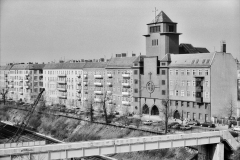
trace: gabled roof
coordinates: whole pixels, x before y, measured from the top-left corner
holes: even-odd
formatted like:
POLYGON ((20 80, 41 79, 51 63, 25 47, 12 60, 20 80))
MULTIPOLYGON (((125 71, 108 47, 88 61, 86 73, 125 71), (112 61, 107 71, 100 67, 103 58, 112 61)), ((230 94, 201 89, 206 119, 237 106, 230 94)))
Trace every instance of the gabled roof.
POLYGON ((136 62, 136 60, 140 58, 139 56, 137 57, 120 57, 122 58, 118 57, 114 58, 110 59, 110 60, 107 64, 106 68, 130 68, 132 67, 134 62, 136 62))
POLYGON ((194 54, 171 54, 171 62, 169 66, 170 67, 210 67, 211 64, 214 57, 215 53, 200 53, 196 54, 196 53, 194 54))
POLYGON ((29 64, 14 64, 12 68, 9 70, 28 70, 29 68, 29 64))
POLYGON ((83 68, 105 68, 107 63, 105 62, 86 62, 83 68))
POLYGON ((171 62, 171 57, 170 53, 168 53, 163 57, 162 61, 161 59, 160 61, 171 62))

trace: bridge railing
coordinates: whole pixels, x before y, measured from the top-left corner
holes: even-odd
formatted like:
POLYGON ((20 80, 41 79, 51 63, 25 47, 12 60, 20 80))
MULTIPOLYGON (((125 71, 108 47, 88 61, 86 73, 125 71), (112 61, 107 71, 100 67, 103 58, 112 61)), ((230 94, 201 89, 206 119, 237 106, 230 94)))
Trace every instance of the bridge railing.
POLYGON ((8 143, 0 144, 0 149, 13 148, 20 147, 24 147, 35 146, 46 145, 46 141, 34 141, 30 142, 24 142, 12 143, 8 143))

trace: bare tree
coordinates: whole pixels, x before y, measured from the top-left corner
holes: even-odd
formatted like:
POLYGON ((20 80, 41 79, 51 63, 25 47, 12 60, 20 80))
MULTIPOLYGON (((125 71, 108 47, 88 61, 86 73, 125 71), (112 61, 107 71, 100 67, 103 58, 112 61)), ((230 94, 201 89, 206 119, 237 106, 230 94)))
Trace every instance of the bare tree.
POLYGON ((2 99, 4 104, 5 105, 7 97, 8 89, 2 89, 2 90, 0 94, 2 95, 2 99))
POLYGON ((94 114, 93 110, 94 112, 93 106, 94 108, 94 101, 93 97, 91 97, 89 98, 87 103, 83 103, 85 104, 85 112, 86 116, 90 116, 90 121, 93 122, 94 120, 94 114))
POLYGON ((233 117, 233 116, 236 111, 236 107, 232 98, 231 97, 225 106, 223 110, 224 113, 228 115, 227 116, 229 117, 229 119, 233 117))
POLYGON ((170 105, 170 101, 168 97, 167 99, 163 99, 162 102, 163 107, 160 111, 164 114, 165 124, 165 134, 167 134, 168 128, 168 121, 172 114, 169 112, 170 105))

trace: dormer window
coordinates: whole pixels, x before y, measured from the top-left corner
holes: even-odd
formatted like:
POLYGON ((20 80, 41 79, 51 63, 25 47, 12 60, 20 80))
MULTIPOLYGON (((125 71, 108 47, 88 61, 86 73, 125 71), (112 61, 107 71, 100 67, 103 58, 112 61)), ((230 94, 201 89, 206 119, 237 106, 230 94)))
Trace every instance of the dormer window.
POLYGON ((210 60, 211 59, 207 59, 206 64, 209 64, 210 60))
POLYGON ((198 64, 199 60, 198 58, 196 61, 196 64, 198 64))
POLYGON ((204 59, 203 58, 202 64, 204 64, 206 60, 204 59))

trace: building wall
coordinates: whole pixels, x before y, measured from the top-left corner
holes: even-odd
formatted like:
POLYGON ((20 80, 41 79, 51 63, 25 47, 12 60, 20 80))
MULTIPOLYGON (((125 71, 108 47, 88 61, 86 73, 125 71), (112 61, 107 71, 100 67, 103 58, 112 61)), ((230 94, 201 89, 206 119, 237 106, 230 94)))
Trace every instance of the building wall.
POLYGON ((226 106, 229 106, 229 101, 233 100, 232 101, 235 106, 237 105, 237 74, 236 76, 237 69, 237 65, 234 59, 231 54, 227 53, 216 53, 211 68, 211 108, 212 116, 226 116, 225 112, 223 111, 226 106))

